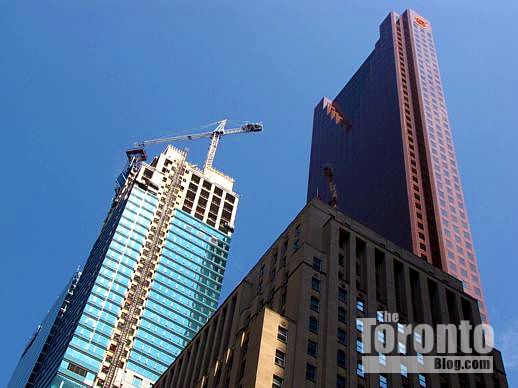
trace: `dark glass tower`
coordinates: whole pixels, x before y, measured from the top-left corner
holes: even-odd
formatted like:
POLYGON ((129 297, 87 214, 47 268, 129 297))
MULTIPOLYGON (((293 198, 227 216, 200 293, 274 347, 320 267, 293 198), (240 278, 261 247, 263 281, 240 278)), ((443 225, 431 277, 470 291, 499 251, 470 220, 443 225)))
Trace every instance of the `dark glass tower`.
POLYGON ((308 191, 308 201, 317 196, 335 202, 340 209, 394 242, 461 280, 466 292, 478 300, 484 321, 487 319, 479 275, 449 123, 430 23, 411 9, 402 14, 390 13, 380 26, 380 37, 372 52, 346 85, 333 100, 323 98, 315 108, 308 191))

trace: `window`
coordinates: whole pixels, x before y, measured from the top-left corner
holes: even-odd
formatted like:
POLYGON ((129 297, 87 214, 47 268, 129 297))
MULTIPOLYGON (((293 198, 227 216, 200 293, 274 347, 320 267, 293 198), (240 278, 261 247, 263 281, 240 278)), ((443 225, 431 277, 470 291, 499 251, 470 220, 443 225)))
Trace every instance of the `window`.
POLYGON ((133 376, 132 385, 138 388, 142 387, 142 385, 143 379, 137 376, 133 376))
POLYGON ((356 372, 358 376, 363 377, 364 377, 364 368, 362 363, 358 363, 357 365, 356 372))
POLYGON ((318 258, 314 257, 313 260, 312 268, 317 271, 321 271, 322 269, 322 260, 318 258))
POLYGON ((403 364, 400 365, 401 374, 402 376, 407 377, 408 377, 407 367, 403 364))
POLYGON ((337 352, 337 365, 340 367, 345 368, 346 366, 346 356, 344 351, 340 349, 337 352))
POLYGON ((310 309, 316 312, 319 312, 319 299, 313 296, 311 296, 310 303, 310 309))
POLYGON ((320 280, 318 278, 312 277, 312 289, 318 292, 320 291, 320 280))
POLYGON ((379 378, 379 384, 380 388, 388 388, 388 380, 386 376, 382 375, 380 375, 379 378))
POLYGON ((283 383, 283 379, 280 377, 276 375, 273 375, 273 379, 272 388, 282 388, 283 383))
POLYGON ((70 362, 67 368, 67 369, 76 374, 83 377, 86 377, 87 373, 87 370, 83 368, 78 365, 71 363, 70 362))
POLYGON ((285 343, 287 342, 287 337, 288 333, 287 329, 281 326, 278 326, 278 328, 277 339, 285 343))
POLYGON ((361 354, 365 353, 364 352, 364 346, 363 342, 359 339, 357 339, 356 342, 356 348, 357 352, 359 352, 361 354))
POLYGON ((419 385, 420 387, 424 387, 428 386, 426 384, 426 377, 424 375, 420 374, 419 373, 418 378, 419 385))
POLYGON ((342 329, 338 328, 337 331, 337 338, 339 343, 342 344, 346 344, 346 332, 342 329))
POLYGON ((307 354, 313 357, 317 357, 318 353, 318 344, 315 342, 311 340, 308 340, 307 349, 307 354))
POLYGON ((406 345, 404 343, 398 342, 398 352, 401 354, 406 354, 406 345))
POLYGON ((346 321, 346 310, 342 307, 338 307, 338 321, 341 322, 345 323, 346 321))
POLYGON ((364 309, 364 302, 361 300, 357 300, 356 307, 358 311, 362 311, 363 313, 364 309))
POLYGON ((364 326, 363 321, 359 320, 361 319, 356 319, 356 328, 359 332, 363 332, 364 326))
POLYGON ((337 376, 337 382, 336 387, 339 388, 346 388, 346 381, 344 376, 338 375, 337 376))
POLYGON ((384 322, 384 312, 382 311, 377 311, 377 321, 380 322, 384 322))
POLYGON ((283 368, 285 367, 285 353, 279 350, 276 350, 275 359, 275 364, 283 368))
POLYGON ((344 287, 339 287, 338 294, 338 299, 341 303, 342 302, 346 303, 347 299, 347 292, 344 287))
POLYGON ((379 360, 379 364, 382 365, 386 366, 386 355, 382 353, 379 353, 379 357, 378 355, 379 360))
POLYGON ((306 379, 310 381, 315 382, 316 380, 316 368, 314 365, 307 363, 306 368, 306 379))
POLYGON ((318 319, 314 318, 316 317, 311 316, 309 319, 309 330, 314 333, 318 333, 319 329, 319 324, 318 319))
POLYGON ((380 343, 385 344, 385 332, 382 330, 376 330, 377 339, 380 343))
POLYGON ((418 352, 416 352, 416 354, 417 362, 422 365, 424 365, 424 358, 423 354, 422 354, 418 352))

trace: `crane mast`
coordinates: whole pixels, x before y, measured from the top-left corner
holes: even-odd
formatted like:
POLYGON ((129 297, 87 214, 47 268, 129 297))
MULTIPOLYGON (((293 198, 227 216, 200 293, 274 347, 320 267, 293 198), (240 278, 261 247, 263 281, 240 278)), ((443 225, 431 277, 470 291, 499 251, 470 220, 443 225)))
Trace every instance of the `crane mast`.
POLYGON ((210 138, 211 140, 208 151, 206 159, 204 166, 204 170, 211 168, 214 160, 220 137, 221 137, 227 122, 226 118, 225 120, 221 120, 214 132, 210 138))
POLYGON ((178 141, 195 140, 205 138, 210 138, 210 144, 204 166, 204 169, 212 168, 213 163, 219 142, 220 138, 227 135, 262 131, 263 127, 261 123, 254 123, 246 122, 238 127, 230 128, 225 128, 229 120, 225 119, 208 125, 216 125, 215 129, 211 131, 175 136, 153 139, 135 143, 136 149, 130 151, 135 153, 141 150, 142 152, 145 147, 152 145, 166 143, 170 143, 178 141))

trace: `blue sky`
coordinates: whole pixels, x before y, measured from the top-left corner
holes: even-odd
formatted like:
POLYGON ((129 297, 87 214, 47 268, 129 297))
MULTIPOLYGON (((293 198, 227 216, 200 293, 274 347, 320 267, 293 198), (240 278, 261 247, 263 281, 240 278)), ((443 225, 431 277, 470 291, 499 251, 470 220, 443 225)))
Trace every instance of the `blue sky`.
MULTIPOLYGON (((495 327, 498 346, 503 350, 510 382, 518 382, 518 317, 515 288, 518 271, 517 232, 518 164, 517 97, 518 41, 516 37, 517 2, 511 1, 363 1, 212 1, 208 2, 168 1, 46 1, 5 0, 0 2, 0 127, 3 149, 0 231, 2 250, 0 298, 3 313, 0 325, 3 341, 0 351, 0 387, 5 385, 27 340, 77 266, 83 264, 109 206, 114 180, 124 163, 124 151, 133 141, 171 134, 226 117, 264 121, 264 133, 223 138, 214 165, 237 179, 236 190, 242 195, 230 261, 224 284, 225 297, 305 203, 313 107, 323 95, 334 96, 372 49, 378 34, 378 26, 389 11, 412 7, 433 23, 446 98, 491 322, 495 327)), ((187 144, 194 159, 202 162, 208 143, 200 141, 187 144)))

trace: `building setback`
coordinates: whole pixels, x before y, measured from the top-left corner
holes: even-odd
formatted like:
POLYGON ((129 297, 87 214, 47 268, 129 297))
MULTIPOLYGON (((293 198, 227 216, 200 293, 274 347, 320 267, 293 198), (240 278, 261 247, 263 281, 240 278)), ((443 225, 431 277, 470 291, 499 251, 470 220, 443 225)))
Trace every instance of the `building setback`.
MULTIPOLYGON (((157 382, 154 386, 160 388, 180 387, 201 388, 224 387, 275 387, 384 387, 507 387, 506 376, 499 351, 493 350, 495 374, 367 374, 363 372, 359 317, 377 317, 379 311, 398 312, 401 323, 416 324, 458 323, 463 319, 477 325, 481 320, 476 300, 463 292, 461 282, 375 233, 322 201, 313 199, 301 212, 268 250, 157 382)), ((417 355, 409 341, 406 345, 406 355, 417 355)))
POLYGON ((327 200, 332 200, 323 170, 329 166, 333 172, 333 180, 336 187, 338 207, 377 232, 461 280, 465 291, 478 300, 483 320, 487 322, 487 313, 464 198, 440 76, 435 46, 430 22, 410 9, 401 15, 391 12, 380 26, 380 36, 372 52, 338 95, 332 100, 324 97, 315 108, 308 191, 308 201, 318 196, 327 200))
POLYGON ((233 179, 210 167, 201 170, 186 160, 187 153, 169 145, 166 150, 147 164, 142 151, 128 152, 129 164, 117 180, 116 194, 99 236, 93 247, 60 325, 59 333, 50 341, 46 354, 40 358, 40 366, 34 371, 30 387, 149 387, 171 363, 217 308, 239 198, 233 190, 233 179))

